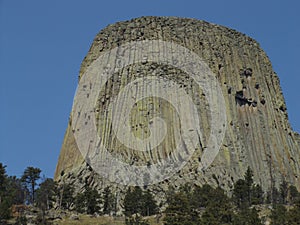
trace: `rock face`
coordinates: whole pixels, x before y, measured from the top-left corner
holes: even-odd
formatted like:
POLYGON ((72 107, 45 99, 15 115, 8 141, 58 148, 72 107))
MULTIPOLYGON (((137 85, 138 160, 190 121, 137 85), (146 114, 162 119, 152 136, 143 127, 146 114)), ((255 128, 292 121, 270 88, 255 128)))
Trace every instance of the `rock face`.
MULTIPOLYGON (((266 189, 273 185, 277 185, 284 179, 300 188, 300 136, 292 130, 288 121, 287 110, 280 86, 278 77, 274 71, 268 58, 257 42, 249 37, 234 30, 228 28, 198 20, 172 17, 143 17, 110 25, 101 31, 96 37, 87 55, 82 62, 79 79, 83 76, 89 66, 103 52, 131 41, 146 40, 161 40, 176 43, 198 54, 214 73, 220 84, 225 99, 227 116, 227 127, 224 139, 218 155, 210 167, 203 172, 198 170, 200 157, 210 130, 210 119, 203 108, 207 107, 205 96, 191 78, 181 71, 168 66, 159 65, 149 62, 129 66, 115 74, 107 83, 105 90, 101 90, 96 107, 97 126, 103 126, 102 121, 106 120, 105 110, 117 95, 121 88, 137 78, 142 78, 148 72, 170 79, 175 82, 196 101, 202 124, 203 138, 198 149, 186 166, 169 179, 148 187, 159 196, 163 196, 163 191, 170 185, 177 187, 186 182, 201 184, 208 183, 214 186, 219 185, 230 191, 234 182, 242 177, 248 166, 252 168, 256 182, 266 189)), ((79 191, 85 184, 96 187, 101 191, 106 186, 112 186, 118 193, 122 193, 125 189, 103 179, 88 166, 78 149, 71 126, 72 117, 67 128, 55 174, 55 180, 73 183, 79 191)), ((148 99, 147 104, 137 103, 132 110, 132 132, 137 136, 147 135, 149 118, 158 113, 172 121, 170 123, 176 126, 176 116, 167 102, 148 99), (149 102, 153 105, 149 108, 149 102)), ((172 145, 172 135, 159 146, 155 155, 150 157, 146 155, 133 153, 133 151, 123 146, 111 134, 104 141, 109 150, 115 154, 122 155, 124 161, 131 163, 141 163, 154 162, 165 154, 164 150, 172 145)), ((172 134, 176 135, 172 130, 168 130, 172 134)), ((108 128, 106 134, 110 134, 108 128)))

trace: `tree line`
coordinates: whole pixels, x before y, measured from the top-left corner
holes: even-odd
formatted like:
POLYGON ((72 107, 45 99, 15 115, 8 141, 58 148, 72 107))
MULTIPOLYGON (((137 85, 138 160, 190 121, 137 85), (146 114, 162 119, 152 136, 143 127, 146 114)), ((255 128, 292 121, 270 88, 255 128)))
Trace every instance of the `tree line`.
MULTIPOLYGON (((115 215, 117 211, 117 206, 116 197, 108 186, 103 191, 101 194, 95 189, 88 186, 85 186, 81 192, 75 194, 75 188, 71 184, 65 183, 59 184, 50 178, 41 177, 41 169, 33 167, 28 167, 24 170, 23 174, 19 179, 15 176, 8 176, 6 172, 6 167, 0 162, 0 223, 9 219, 12 217, 12 207, 18 205, 31 205, 39 208, 41 212, 39 224, 46 224, 45 215, 48 210, 55 208, 65 210, 72 210, 81 213, 91 214, 92 215, 96 213, 100 215, 102 214, 115 215)), ((136 187, 126 192, 124 203, 125 206, 124 213, 129 218, 135 214, 139 214, 142 216, 147 216, 155 214, 157 211, 157 205, 152 195, 149 191, 145 191, 138 187, 136 187)), ((24 224, 26 219, 27 218, 23 217, 18 219, 16 224, 24 224)))
MULTIPOLYGON (((270 217, 272 221, 271 225, 298 225, 300 220, 300 195, 295 186, 289 184, 283 179, 278 189, 274 186, 265 193, 259 185, 254 183, 252 169, 248 168, 243 178, 235 181, 231 197, 220 187, 212 187, 207 184, 200 186, 189 184, 184 185, 178 189, 170 188, 166 194, 165 209, 162 213, 151 192, 140 187, 129 187, 125 195, 123 203, 124 209, 125 221, 127 225, 146 225, 150 223, 143 217, 154 215, 164 215, 163 222, 166 225, 224 225, 228 224, 237 225, 263 225, 255 206, 265 204, 269 204, 272 208, 270 217)), ((94 188, 87 186, 79 193, 75 193, 75 189, 72 185, 65 183, 59 185, 50 178, 41 177, 41 171, 39 168, 27 167, 20 178, 6 175, 6 167, 0 162, 0 222, 11 218, 13 205, 32 205, 38 207, 41 212, 40 224, 47 224, 45 217, 45 213, 54 207, 65 210, 74 210, 80 213, 93 214, 102 214, 115 215, 117 211, 117 200, 111 189, 107 187, 100 193, 94 188)), ((25 217, 17 218, 17 224, 24 224, 25 217)))
POLYGON ((270 217, 271 219, 271 225, 300 225, 300 194, 295 186, 289 185, 284 179, 281 183, 279 189, 275 187, 265 193, 259 185, 254 183, 252 170, 248 167, 244 177, 235 182, 231 197, 228 196, 222 188, 218 187, 214 188, 207 184, 201 186, 185 185, 177 191, 171 190, 168 195, 167 200, 168 205, 165 211, 164 225, 169 225, 255 225, 263 225, 265 221, 262 221, 256 206, 263 205, 268 205, 272 208, 270 217))
MULTIPOLYGON (((109 188, 104 189, 103 196, 98 193, 98 191, 89 187, 85 187, 82 193, 75 194, 75 190, 73 186, 69 184, 62 184, 60 185, 50 178, 41 177, 41 169, 33 167, 28 167, 24 170, 23 175, 19 178, 15 176, 8 176, 6 172, 6 167, 0 162, 0 223, 9 219, 12 217, 13 206, 24 205, 31 205, 39 208, 41 212, 39 224, 47 224, 45 217, 45 212, 53 208, 67 210, 71 209, 81 213, 93 214, 97 212, 110 214, 109 213, 114 210, 113 201, 113 196, 109 188), (103 211, 100 211, 100 206, 103 202, 104 207, 103 211)), ((25 217, 21 218, 23 223, 17 220, 17 224, 27 224, 24 222, 25 217)))

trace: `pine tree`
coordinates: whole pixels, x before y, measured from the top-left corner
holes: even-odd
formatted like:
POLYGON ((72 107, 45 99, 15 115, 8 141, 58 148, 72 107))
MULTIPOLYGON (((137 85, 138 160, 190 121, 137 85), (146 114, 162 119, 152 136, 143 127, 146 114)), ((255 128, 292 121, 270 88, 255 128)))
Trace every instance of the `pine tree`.
POLYGON ((99 212, 100 208, 99 204, 101 203, 101 197, 97 190, 91 188, 87 188, 85 193, 86 201, 86 205, 87 213, 89 214, 93 214, 97 212, 99 212))
POLYGON ((281 204, 278 204, 274 206, 270 216, 271 220, 271 225, 289 225, 287 219, 287 211, 285 207, 281 204))
POLYGON ((294 185, 290 185, 289 188, 288 195, 288 199, 290 200, 288 200, 290 204, 294 204, 298 202, 299 200, 300 202, 300 194, 297 189, 294 185))
POLYGON ((1 220, 5 220, 10 218, 11 216, 11 203, 8 198, 3 198, 1 203, 0 206, 0 222, 1 224, 1 220))
POLYGON ((234 185, 233 196, 234 201, 239 209, 246 208, 250 206, 248 196, 248 190, 247 183, 242 179, 238 179, 240 180, 236 181, 234 185))
POLYGON ((12 204, 11 197, 10 193, 8 192, 7 185, 7 181, 6 166, 4 166, 1 162, 0 165, 0 222, 1 224, 1 220, 5 220, 10 218, 11 216, 11 208, 12 204))
POLYGON ((284 178, 281 184, 280 183, 279 196, 279 201, 281 204, 285 204, 287 203, 288 191, 288 184, 284 178))
POLYGON ((80 213, 84 213, 86 210, 85 195, 84 193, 78 193, 75 198, 74 200, 75 206, 75 210, 80 213))
POLYGON ((202 187, 196 186, 193 191, 192 195, 191 204, 196 208, 206 207, 211 200, 214 195, 214 191, 215 191, 210 185, 206 184, 205 183, 202 187))
POLYGON ((103 198, 103 213, 106 214, 110 214, 115 208, 115 198, 112 194, 109 187, 107 187, 104 189, 103 198))
POLYGON ((246 189, 247 197, 246 195, 247 203, 250 207, 252 200, 252 193, 253 181, 254 183, 253 178, 253 172, 249 166, 248 166, 247 170, 245 174, 244 178, 246 185, 246 189))
POLYGON ((68 184, 63 184, 57 188, 57 196, 59 200, 59 204, 60 208, 69 210, 72 204, 73 204, 75 200, 74 195, 74 187, 72 185, 68 184))
MULTIPOLYGON (((5 166, 4 166, 0 163, 0 174, 1 180, 0 187, 1 185, 0 194, 0 224, 2 224, 1 221, 5 224, 7 224, 2 220, 6 220, 8 219, 12 216, 11 213, 11 208, 13 204, 22 204, 24 201, 24 192, 23 187, 20 180, 16 176, 12 176, 8 177, 6 174, 5 166)), ((18 219, 16 224, 20 224, 22 223, 18 223, 18 219)), ((23 222, 24 222, 24 217, 20 216, 23 218, 23 222)))
POLYGON ((49 210, 53 205, 55 195, 57 187, 56 181, 55 183, 52 178, 45 178, 43 182, 41 183, 39 187, 36 191, 36 202, 38 207, 44 212, 47 210, 49 210))
POLYGON ((13 204, 22 204, 24 201, 24 193, 20 180, 14 176, 12 177, 7 177, 5 169, 5 167, 0 166, 2 171, 1 172, 2 180, 0 194, 0 200, 1 198, 0 207, 0 221, 3 220, 9 219, 11 216, 11 208, 13 204))
POLYGON ((30 191, 30 203, 32 203, 33 204, 35 200, 35 188, 37 184, 37 180, 41 179, 40 178, 41 169, 32 167, 27 167, 24 172, 21 178, 21 180, 24 184, 30 191))
POLYGON ((167 225, 194 225, 199 224, 200 219, 197 213, 193 208, 191 204, 191 199, 188 198, 189 194, 185 192, 181 190, 181 191, 177 192, 172 196, 168 199, 169 204, 165 212, 166 215, 164 219, 164 224, 167 225))
POLYGON ((148 191, 144 191, 139 187, 138 186, 133 188, 129 188, 126 193, 124 200, 124 206, 125 212, 124 212, 126 216, 130 216, 134 214, 139 214, 143 216, 148 216, 156 214, 158 210, 157 204, 152 194, 147 190, 148 191))
POLYGON ((233 199, 239 209, 245 209, 251 206, 252 205, 258 204, 262 204, 264 200, 263 195, 265 194, 264 193, 260 185, 256 184, 255 186, 253 179, 253 173, 250 167, 249 166, 244 176, 244 179, 240 179, 235 182, 234 186, 233 195, 233 199))
POLYGON ((6 182, 6 188, 7 192, 6 196, 10 196, 12 204, 23 204, 25 201, 25 193, 27 190, 22 184, 21 180, 15 176, 8 176, 6 182))
POLYGON ((260 219, 258 215, 258 214, 257 210, 253 208, 254 209, 247 208, 239 211, 234 217, 233 222, 232 224, 235 225, 263 225, 263 224, 260 219))
POLYGON ((220 187, 217 188, 212 190, 214 191, 210 194, 212 194, 209 199, 205 210, 201 218, 201 225, 220 224, 231 224, 233 220, 234 215, 233 211, 233 207, 230 200, 224 192, 220 187))
POLYGON ((125 216, 130 216, 134 214, 142 214, 142 208, 143 204, 141 200, 142 198, 143 193, 141 188, 137 186, 133 188, 129 188, 126 193, 124 200, 124 204, 125 216))
POLYGON ((158 209, 156 201, 155 201, 153 196, 148 189, 147 191, 143 193, 142 198, 142 208, 141 215, 145 216, 149 216, 154 215, 158 212, 158 209))
POLYGON ((91 214, 91 215, 97 212, 99 212, 100 208, 101 201, 101 197, 97 190, 93 189, 89 187, 86 187, 84 192, 82 193, 78 193, 75 199, 76 212, 77 211, 81 213, 86 212, 87 214, 91 214))
POLYGON ((258 184, 256 185, 254 185, 252 189, 252 193, 251 204, 254 205, 263 204, 264 200, 264 193, 260 185, 258 184))
POLYGON ((274 184, 271 192, 271 201, 272 205, 276 205, 280 203, 280 193, 274 184))
POLYGON ((296 202, 296 203, 292 209, 288 211, 287 216, 288 225, 299 225, 300 223, 300 201, 298 202, 296 202))
POLYGON ((5 190, 5 186, 7 177, 6 172, 6 166, 4 166, 1 162, 0 164, 0 205, 1 203, 1 198, 3 197, 5 190))
POLYGON ((0 204, 1 204, 5 195, 6 189, 6 180, 7 182, 6 178, 7 180, 6 169, 5 170, 6 166, 4 166, 1 162, 0 164, 0 204))

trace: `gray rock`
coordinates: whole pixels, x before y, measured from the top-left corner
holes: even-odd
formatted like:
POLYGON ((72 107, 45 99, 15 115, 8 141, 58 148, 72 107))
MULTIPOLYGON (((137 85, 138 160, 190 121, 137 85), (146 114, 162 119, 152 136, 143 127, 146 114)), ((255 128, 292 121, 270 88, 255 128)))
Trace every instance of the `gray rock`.
POLYGON ((70 219, 73 220, 79 220, 79 216, 76 214, 71 214, 70 219))
POLYGON ((71 216, 69 218, 72 220, 79 220, 79 216, 76 214, 71 214, 71 216))
MULTIPOLYGON (((272 182, 278 185, 284 175, 287 182, 295 185, 300 191, 300 135, 293 132, 287 117, 286 107, 278 77, 274 71, 267 56, 256 41, 249 37, 232 29, 198 20, 172 17, 143 17, 108 26, 99 33, 94 40, 88 53, 82 63, 79 75, 81 79, 89 66, 102 52, 131 41, 142 40, 162 40, 177 43, 199 55, 215 74, 221 86, 225 100, 228 124, 224 140, 219 152, 212 165, 205 172, 198 169, 202 153, 206 146, 210 132, 211 122, 207 110, 209 106, 204 95, 193 79, 180 71, 169 66, 154 65, 145 58, 140 65, 132 65, 116 74, 107 83, 107 90, 100 92, 98 102, 95 108, 98 127, 102 127, 107 118, 105 111, 123 86, 134 80, 150 73, 174 81, 196 101, 203 131, 203 141, 191 159, 184 168, 173 176, 157 185, 148 187, 155 195, 159 203, 164 201, 164 194, 170 185, 176 188, 187 182, 199 185, 208 183, 214 186, 218 184, 226 190, 230 192, 234 182, 243 176, 248 166, 253 170, 255 182, 261 185, 265 190, 271 187, 272 182)), ((70 118, 56 169, 55 179, 73 184, 77 192, 81 191, 86 183, 102 191, 107 186, 111 186, 118 199, 118 213, 122 213, 122 202, 126 188, 109 182, 90 170, 78 149, 71 126, 72 117, 70 118)), ((135 154, 129 149, 120 144, 111 134, 108 128, 102 135, 106 146, 115 154, 121 157, 124 162, 137 165, 141 164, 154 163, 162 156, 167 154, 166 149, 173 149, 174 131, 170 129, 171 134, 164 144, 157 147, 151 156, 144 154, 135 154)), ((135 135, 146 135, 149 131, 149 117, 156 115, 161 115, 176 122, 176 116, 166 102, 160 104, 138 105, 132 111, 135 116, 132 124, 132 129, 135 135)))

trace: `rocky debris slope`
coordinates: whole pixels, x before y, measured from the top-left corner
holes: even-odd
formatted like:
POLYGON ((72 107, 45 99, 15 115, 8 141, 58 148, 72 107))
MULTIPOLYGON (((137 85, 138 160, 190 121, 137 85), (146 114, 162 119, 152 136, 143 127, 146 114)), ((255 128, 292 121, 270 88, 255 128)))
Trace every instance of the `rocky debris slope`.
MULTIPOLYGON (((256 182, 266 189, 274 184, 277 185, 284 179, 300 188, 300 136, 292 130, 288 120, 287 110, 281 89, 278 77, 274 71, 267 56, 255 40, 237 31, 221 26, 193 19, 169 17, 141 17, 130 21, 120 22, 108 26, 97 34, 87 55, 82 63, 79 75, 80 80, 88 67, 103 52, 131 41, 144 40, 161 40, 176 43, 185 47, 199 55, 215 74, 220 84, 225 99, 227 115, 227 128, 224 140, 219 153, 210 167, 204 171, 198 169, 203 149, 210 131, 210 116, 205 110, 208 106, 205 95, 190 77, 181 71, 168 66, 157 65, 147 62, 128 66, 114 75, 107 83, 106 88, 100 92, 96 108, 97 126, 103 126, 102 121, 106 120, 105 110, 117 95, 120 89, 135 79, 142 77, 149 73, 164 77, 177 83, 185 91, 189 94, 196 103, 203 132, 203 138, 194 155, 187 165, 172 177, 158 184, 148 187, 160 197, 169 185, 177 187, 183 183, 188 182, 200 185, 206 183, 213 185, 219 185, 227 190, 231 190, 233 183, 243 175, 249 165, 253 169, 256 182)), ((55 177, 57 181, 71 182, 80 191, 85 184, 96 187, 101 190, 108 185, 113 187, 118 193, 122 193, 124 188, 110 183, 99 176, 86 164, 78 149, 71 126, 72 118, 70 118, 56 169, 55 177)), ((149 130, 149 119, 158 112, 165 118, 171 118, 169 123, 177 127, 176 116, 167 102, 159 102, 154 99, 148 99, 146 104, 136 105, 133 109, 132 130, 136 136, 146 135, 149 130)), ((168 139, 158 146, 154 155, 150 157, 144 154, 138 154, 120 144, 106 129, 105 144, 110 151, 129 163, 155 163, 162 156, 166 155, 165 149, 172 148, 172 139, 175 134, 170 127, 168 139)))

